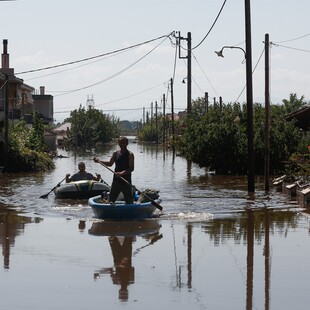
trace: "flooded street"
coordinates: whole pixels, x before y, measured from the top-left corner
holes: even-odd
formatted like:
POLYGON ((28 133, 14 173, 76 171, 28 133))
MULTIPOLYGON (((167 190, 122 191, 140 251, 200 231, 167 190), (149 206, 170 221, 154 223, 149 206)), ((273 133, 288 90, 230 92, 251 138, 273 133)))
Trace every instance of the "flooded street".
POLYGON ((263 177, 256 179, 256 200, 247 201, 247 181, 245 177, 209 175, 202 169, 173 154, 171 150, 165 151, 159 146, 146 146, 131 142, 127 148, 135 154, 135 170, 133 174, 133 183, 140 191, 148 188, 160 190, 162 212, 157 212, 155 217, 149 220, 113 222, 97 220, 86 201, 57 200, 52 191, 45 200, 38 197, 51 191, 67 174, 76 172, 78 161, 85 161, 87 172, 100 173, 105 182, 110 184, 113 176, 111 172, 91 160, 95 156, 107 160, 118 146, 112 145, 103 149, 76 155, 59 149, 59 153, 69 158, 55 158, 56 170, 42 174, 0 174, 0 236, 2 251, 2 267, 0 272, 1 308, 13 310, 92 309, 237 309, 272 309, 277 310, 308 309, 310 302, 308 291, 308 263, 310 259, 309 241, 310 225, 309 213, 294 203, 288 202, 283 194, 272 191, 270 197, 265 197, 263 191, 263 177))

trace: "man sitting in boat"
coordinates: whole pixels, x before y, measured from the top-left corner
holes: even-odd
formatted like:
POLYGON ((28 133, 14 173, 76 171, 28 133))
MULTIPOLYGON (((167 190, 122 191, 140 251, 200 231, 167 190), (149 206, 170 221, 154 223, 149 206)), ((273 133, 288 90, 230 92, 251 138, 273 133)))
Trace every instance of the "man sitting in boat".
POLYGON ((66 174, 66 181, 67 183, 72 182, 83 180, 91 180, 98 181, 101 179, 101 175, 96 173, 96 176, 93 175, 93 174, 86 172, 86 167, 84 162, 80 162, 78 165, 78 167, 79 171, 70 177, 70 174, 66 174))

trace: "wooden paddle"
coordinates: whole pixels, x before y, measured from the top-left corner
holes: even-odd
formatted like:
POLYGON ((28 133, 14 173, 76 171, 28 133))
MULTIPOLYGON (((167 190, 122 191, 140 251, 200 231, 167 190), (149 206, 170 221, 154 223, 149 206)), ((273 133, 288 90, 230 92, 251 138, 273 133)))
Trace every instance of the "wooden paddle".
POLYGON ((60 185, 66 178, 67 177, 64 178, 54 187, 46 194, 39 197, 40 198, 47 198, 50 193, 56 188, 60 186, 60 185))
POLYGON ((148 199, 154 206, 160 210, 163 210, 163 207, 155 201, 152 199, 146 194, 137 189, 137 188, 125 179, 122 177, 116 174, 113 170, 103 163, 99 161, 96 161, 99 163, 110 171, 115 175, 121 179, 135 190, 141 195, 142 195, 148 199))

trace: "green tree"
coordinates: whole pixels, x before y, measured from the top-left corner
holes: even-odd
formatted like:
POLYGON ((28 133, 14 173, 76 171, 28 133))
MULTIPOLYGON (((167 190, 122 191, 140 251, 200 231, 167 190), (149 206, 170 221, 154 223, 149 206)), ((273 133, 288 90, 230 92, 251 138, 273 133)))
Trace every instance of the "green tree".
POLYGON ((299 100, 297 97, 297 94, 295 93, 291 93, 289 99, 283 99, 282 101, 284 105, 284 113, 287 114, 288 114, 299 109, 300 108, 306 103, 304 100, 304 96, 301 96, 299 100))
POLYGON ((47 171, 52 169, 55 167, 53 162, 45 151, 44 138, 44 128, 41 120, 37 113, 33 114, 34 123, 32 128, 28 128, 25 121, 21 120, 16 123, 10 123, 9 133, 8 164, 8 172, 20 172, 43 171, 47 171))
POLYGON ((148 123, 146 123, 143 127, 141 131, 139 131, 138 136, 139 140, 147 142, 145 141, 149 141, 148 142, 158 141, 158 132, 156 132, 156 128, 154 124, 148 123))
MULTIPOLYGON (((220 106, 216 105, 209 107, 207 115, 205 111, 202 100, 193 101, 193 107, 191 115, 187 118, 181 130, 177 146, 181 155, 203 167, 209 167, 216 170, 221 174, 247 174, 247 114, 246 105, 241 106, 237 103, 220 106)), ((270 157, 270 165, 272 173, 276 173, 283 172, 285 168, 284 163, 294 152, 303 150, 300 145, 302 138, 302 134, 299 129, 295 127, 294 122, 289 122, 285 121, 284 116, 289 110, 298 108, 301 102, 296 103, 296 96, 291 96, 291 100, 287 101, 285 107, 271 106, 270 157)), ((264 139, 265 109, 261 105, 256 103, 254 106, 254 136, 255 170, 255 174, 263 174, 264 168, 264 162, 265 146, 264 139)))
POLYGON ((25 145, 27 147, 30 149, 43 152, 47 150, 44 140, 44 125, 42 120, 38 112, 34 110, 33 117, 33 123, 28 133, 27 138, 25 145))
POLYGON ((80 108, 71 112, 70 117, 66 121, 71 122, 71 128, 68 133, 68 147, 75 148, 87 148, 94 147, 98 143, 105 143, 110 141, 119 135, 118 125, 118 120, 108 115, 104 114, 100 111, 93 108, 86 110, 80 106, 80 108))

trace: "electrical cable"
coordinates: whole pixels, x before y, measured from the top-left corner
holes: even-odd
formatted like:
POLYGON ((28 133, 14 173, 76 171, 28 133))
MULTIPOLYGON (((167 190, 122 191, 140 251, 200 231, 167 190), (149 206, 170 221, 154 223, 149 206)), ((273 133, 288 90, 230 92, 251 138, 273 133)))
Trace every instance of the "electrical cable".
POLYGON ((283 41, 275 42, 276 44, 280 43, 284 43, 293 41, 298 40, 310 35, 310 33, 307 34, 296 38, 283 41))
POLYGON ((106 56, 113 54, 119 53, 119 52, 134 48, 160 39, 169 37, 173 34, 171 33, 168 35, 164 35, 157 38, 153 39, 124 48, 114 51, 98 55, 82 59, 65 63, 57 65, 51 66, 25 71, 17 73, 15 73, 15 75, 19 75, 24 74, 35 72, 52 69, 65 66, 90 60, 101 57, 106 56))
POLYGON ((308 50, 297 48, 286 46, 278 44, 271 42, 271 44, 277 47, 281 47, 289 49, 296 50, 304 52, 310 52, 310 50, 308 50))
MULTIPOLYGON (((90 65, 91 64, 96 63, 109 58, 112 57, 113 57, 117 54, 112 54, 114 55, 108 55, 110 56, 102 59, 98 59, 94 61, 84 64, 79 65, 74 67, 65 69, 63 70, 50 73, 46 74, 31 78, 25 80, 28 81, 26 82, 37 79, 44 77, 53 75, 58 74, 69 71, 86 66, 90 65)), ((117 53, 119 54, 126 51, 121 51, 123 52, 117 53)))
POLYGON ((195 55, 192 53, 192 54, 194 58, 201 70, 204 75, 208 81, 216 95, 219 97, 218 93, 217 92, 209 79, 204 71, 202 67, 198 61, 195 55))
MULTIPOLYGON (((253 70, 252 71, 252 75, 253 75, 263 55, 265 50, 265 47, 264 47, 261 53, 255 66, 253 70)), ((240 97, 244 91, 246 87, 246 85, 245 85, 237 98, 234 102, 234 103, 238 102, 238 101, 240 97)))
POLYGON ((163 83, 158 84, 152 87, 147 89, 133 94, 125 97, 123 97, 119 99, 114 100, 100 104, 96 104, 95 107, 96 107, 100 106, 105 105, 116 102, 130 98, 135 96, 141 94, 158 87, 159 86, 163 85, 163 84, 167 82, 163 82, 163 83))
POLYGON ((215 25, 220 15, 221 14, 224 7, 227 1, 228 0, 224 0, 224 1, 220 10, 216 18, 211 27, 205 36, 200 42, 200 43, 196 45, 196 46, 191 49, 192 50, 193 50, 200 46, 204 41, 210 33, 215 25))
MULTIPOLYGON (((89 85, 76 89, 67 91, 63 91, 63 93, 61 94, 55 95, 55 97, 57 96, 61 96, 69 94, 82 90, 87 89, 100 84, 109 80, 119 75, 127 70, 132 67, 143 59, 151 53, 161 45, 167 38, 166 36, 165 39, 158 44, 158 45, 153 48, 147 53, 141 57, 139 59, 128 66, 112 75, 111 76, 99 81, 89 85)), ((53 91, 49 90, 49 92, 56 92, 54 91, 53 91)))

